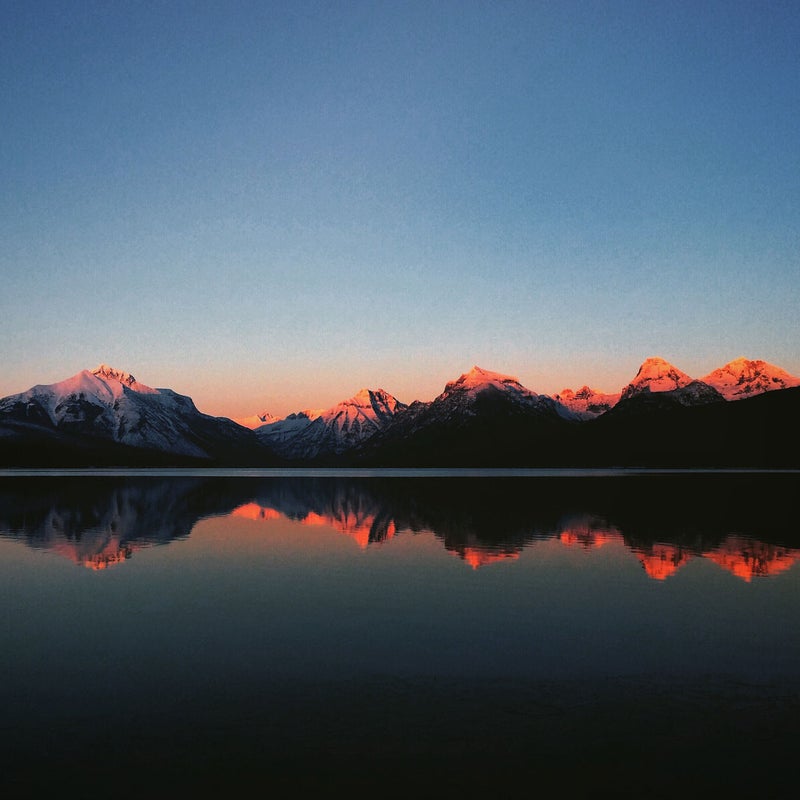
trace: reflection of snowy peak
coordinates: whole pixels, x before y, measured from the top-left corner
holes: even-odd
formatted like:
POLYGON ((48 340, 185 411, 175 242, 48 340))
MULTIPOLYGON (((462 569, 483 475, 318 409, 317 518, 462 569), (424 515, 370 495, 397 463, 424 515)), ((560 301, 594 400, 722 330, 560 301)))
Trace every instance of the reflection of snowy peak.
POLYGON ((387 426, 396 414, 406 409, 405 405, 383 390, 363 389, 353 397, 325 410, 319 411, 306 410, 257 428, 256 433, 260 440, 284 458, 313 458, 329 455, 337 455, 365 441, 387 426))
POLYGON ((711 385, 729 401, 773 390, 787 388, 800 385, 800 378, 791 375, 783 369, 761 360, 750 360, 743 358, 738 358, 713 371, 701 379, 704 383, 711 385))
POLYGON ((85 370, 63 381, 49 385, 37 385, 25 392, 0 399, 0 420, 7 423, 63 434, 75 435, 140 448, 191 457, 209 458, 217 446, 243 445, 246 432, 229 420, 207 416, 199 412, 190 398, 168 389, 155 389, 140 383, 128 373, 102 365, 91 371, 85 370))
POLYGON ((692 378, 662 358, 658 357, 652 357, 645 360, 631 383, 622 390, 621 399, 625 399, 642 392, 661 392, 670 391, 681 388, 692 382, 692 378))
POLYGON ((591 419, 611 409, 620 400, 620 393, 605 393, 583 386, 579 391, 574 391, 568 388, 553 396, 555 400, 568 408, 581 419, 591 419))

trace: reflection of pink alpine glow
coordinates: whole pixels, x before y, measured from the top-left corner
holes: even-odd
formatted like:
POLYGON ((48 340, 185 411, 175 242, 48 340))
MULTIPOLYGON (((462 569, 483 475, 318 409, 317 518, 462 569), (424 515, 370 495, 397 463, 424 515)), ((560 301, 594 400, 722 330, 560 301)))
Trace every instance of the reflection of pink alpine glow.
MULTIPOLYGON (((369 515, 359 515, 351 513, 343 513, 339 515, 321 515, 314 512, 310 512, 299 522, 304 525, 318 525, 331 527, 340 532, 353 537, 360 548, 365 549, 371 542, 371 537, 374 527, 376 517, 369 515)), ((381 533, 380 541, 385 541, 393 537, 396 532, 396 526, 392 520, 381 533)))
MULTIPOLYGON (((800 557, 800 550, 772 545, 731 535, 718 547, 704 553, 669 543, 656 543, 643 547, 633 547, 627 544, 621 531, 597 518, 589 516, 566 524, 558 531, 557 540, 566 547, 593 550, 611 544, 624 545, 634 553, 651 579, 659 581, 666 580, 695 557, 705 557, 748 583, 752 578, 773 576, 788 570, 800 557)), ((363 549, 391 538, 399 531, 394 520, 379 522, 375 514, 342 511, 336 513, 309 512, 301 519, 292 520, 302 525, 328 527, 348 535, 363 549)), ((501 550, 497 544, 486 544, 470 536, 466 542, 445 543, 446 549, 455 554, 475 570, 494 563, 518 560, 523 546, 509 546, 501 550)), ((231 516, 257 521, 266 521, 284 518, 283 514, 275 509, 251 502, 234 509, 231 516)), ((129 557, 132 548, 117 553, 109 546, 108 551, 80 560, 74 552, 68 555, 71 559, 98 570, 129 557)))
POLYGON ((277 519, 281 517, 280 513, 273 509, 265 507, 255 503, 249 503, 236 508, 231 514, 231 516, 253 520, 260 520, 277 519))
MULTIPOLYGON (((396 532, 396 525, 391 521, 380 530, 380 534, 376 537, 375 528, 376 517, 373 515, 344 512, 340 514, 321 514, 312 511, 307 513, 302 519, 292 520, 304 526, 313 526, 330 527, 353 538, 363 550, 370 544, 385 541, 393 537, 396 532)), ((239 507, 232 512, 232 516, 259 521, 267 521, 281 518, 285 516, 277 510, 254 503, 249 503, 239 507)))
POLYGON ((106 569, 127 560, 138 548, 128 544, 122 545, 116 540, 111 540, 100 550, 96 552, 83 552, 80 543, 63 542, 52 547, 54 551, 76 564, 96 571, 106 569))
POLYGON ((623 538, 621 532, 615 528, 596 523, 593 519, 571 524, 559 532, 559 541, 569 547, 579 546, 585 549, 595 549, 611 543, 623 543, 623 538))
POLYGON ((703 555, 748 583, 755 577, 767 577, 776 575, 789 569, 800 557, 800 550, 768 544, 731 535, 718 547, 703 555))
POLYGON ((472 547, 466 547, 458 553, 464 561, 470 565, 475 570, 481 567, 497 562, 508 560, 515 560, 519 558, 519 552, 499 552, 491 550, 472 547))
POLYGON ((691 554, 682 548, 669 544, 657 543, 648 548, 646 552, 642 550, 633 550, 642 564, 648 576, 656 580, 661 581, 672 575, 692 558, 691 554))

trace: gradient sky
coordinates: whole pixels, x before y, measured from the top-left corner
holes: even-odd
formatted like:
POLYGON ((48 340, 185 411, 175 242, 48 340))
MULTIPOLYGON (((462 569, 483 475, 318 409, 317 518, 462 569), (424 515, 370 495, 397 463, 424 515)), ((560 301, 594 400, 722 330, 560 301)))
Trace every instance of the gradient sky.
POLYGON ((614 392, 630 380, 645 357, 659 354, 696 378, 739 356, 765 359, 800 375, 800 6, 795 2, 305 2, 0 2, 0 397, 107 362, 144 382, 190 395, 202 411, 231 416, 329 406, 365 386, 385 389, 406 402, 431 399, 472 364, 515 375, 533 391, 550 393, 584 384, 614 392))

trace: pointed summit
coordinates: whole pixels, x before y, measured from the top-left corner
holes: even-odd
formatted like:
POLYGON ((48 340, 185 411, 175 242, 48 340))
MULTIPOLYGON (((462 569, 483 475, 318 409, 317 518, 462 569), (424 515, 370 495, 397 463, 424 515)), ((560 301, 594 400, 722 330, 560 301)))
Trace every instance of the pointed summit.
POLYGON ((706 375, 702 381, 712 386, 728 400, 739 399, 773 390, 800 386, 800 378, 792 375, 781 368, 761 360, 751 360, 740 357, 706 375))
POLYGON ((661 392, 670 391, 684 387, 692 382, 692 378, 661 357, 650 357, 644 361, 633 380, 622 390, 621 399, 626 399, 634 395, 644 392, 661 392))

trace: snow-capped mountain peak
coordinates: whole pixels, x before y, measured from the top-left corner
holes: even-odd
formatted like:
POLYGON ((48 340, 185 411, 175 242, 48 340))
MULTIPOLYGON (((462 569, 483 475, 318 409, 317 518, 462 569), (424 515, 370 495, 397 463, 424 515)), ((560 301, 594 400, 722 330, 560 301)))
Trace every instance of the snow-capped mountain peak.
POLYGON ((0 399, 0 419, 14 425, 35 426, 52 436, 59 434, 84 437, 95 442, 113 443, 191 457, 206 458, 218 447, 226 449, 231 441, 247 442, 242 433, 230 420, 213 418, 199 412, 190 398, 168 389, 155 389, 139 382, 129 373, 102 364, 94 370, 84 370, 58 383, 35 386, 25 392, 0 399))
POLYGON ((475 366, 468 372, 463 374, 456 380, 447 383, 444 390, 430 405, 433 414, 443 413, 447 417, 457 414, 465 414, 471 416, 476 413, 480 399, 509 401, 519 409, 536 410, 547 414, 554 413, 566 419, 575 420, 576 416, 564 405, 548 396, 538 394, 522 385, 516 377, 475 366))
POLYGON ((363 388, 352 397, 327 409, 319 410, 306 410, 292 414, 283 419, 257 427, 256 432, 260 439, 285 458, 310 458, 341 453, 367 439, 387 426, 396 413, 404 410, 408 407, 383 389, 374 390, 363 388))
POLYGON ((234 419, 233 421, 240 425, 251 429, 255 429, 266 424, 270 424, 279 420, 280 418, 276 417, 265 410, 261 412, 247 417, 234 419))
POLYGON ((130 386, 136 383, 136 379, 129 373, 116 369, 105 364, 101 364, 92 371, 92 374, 102 378, 116 380, 129 386, 130 386))
POLYGON ((661 357, 650 357, 643 362, 632 382, 623 389, 620 399, 625 399, 641 392, 657 392, 670 391, 681 388, 692 382, 692 378, 661 357))
POLYGON ((709 373, 701 380, 713 387, 728 400, 733 400, 778 389, 788 388, 800 385, 800 378, 792 375, 781 368, 762 360, 750 360, 742 356, 709 373))
POLYGON ((447 395, 454 392, 463 392, 476 393, 491 387, 502 390, 522 391, 529 394, 535 394, 521 385, 516 377, 511 376, 487 370, 474 365, 469 372, 463 374, 456 380, 447 383, 443 394, 447 395))
MULTIPOLYGON (((394 412, 397 408, 399 401, 389 393, 382 389, 373 390, 364 388, 351 398, 333 408, 338 408, 342 406, 352 406, 362 409, 372 409, 374 413, 389 412, 394 412)), ((324 416, 326 412, 321 412, 320 416, 324 416)), ((367 415, 373 416, 368 410, 367 415)), ((405 405, 400 403, 401 406, 405 405)))
POLYGON ((133 375, 105 364, 101 364, 90 373, 108 385, 110 381, 118 383, 134 391, 142 393, 153 394, 158 393, 158 390, 137 381, 133 375))

